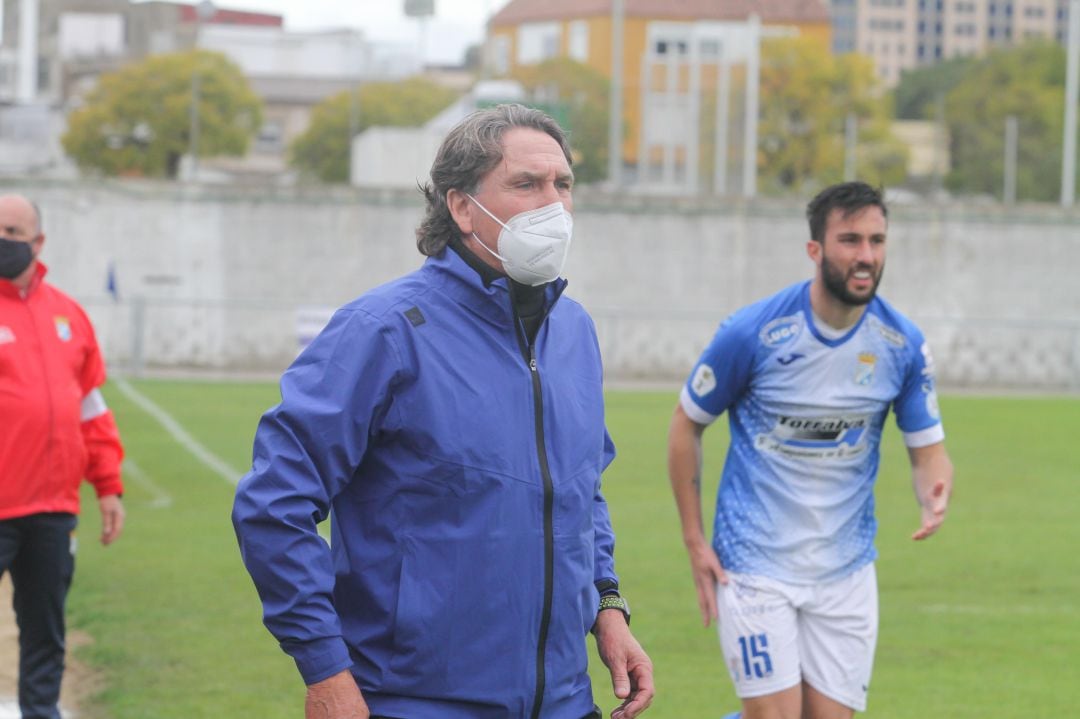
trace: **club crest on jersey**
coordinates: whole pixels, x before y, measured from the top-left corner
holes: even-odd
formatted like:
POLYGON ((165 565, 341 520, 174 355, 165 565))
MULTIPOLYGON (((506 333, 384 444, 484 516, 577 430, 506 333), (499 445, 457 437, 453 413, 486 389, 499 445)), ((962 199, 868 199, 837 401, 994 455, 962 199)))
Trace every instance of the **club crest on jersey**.
POLYGON ((16 341, 15 333, 7 326, 0 325, 0 345, 12 343, 16 341))
POLYGON ((63 316, 55 316, 54 320, 58 337, 61 341, 66 342, 70 341, 72 337, 71 327, 68 318, 63 316))
POLYGON ((875 355, 871 353, 860 353, 858 356, 858 363, 854 378, 856 384, 862 386, 867 386, 873 383, 874 373, 877 359, 875 355))
POLYGON ((703 364, 698 366, 691 382, 691 387, 694 393, 700 397, 709 394, 716 386, 716 378, 714 372, 708 365, 703 364))
POLYGON ((759 338, 762 344, 768 347, 775 347, 788 342, 798 336, 801 329, 801 319, 797 316, 789 316, 775 319, 766 324, 759 332, 759 338))

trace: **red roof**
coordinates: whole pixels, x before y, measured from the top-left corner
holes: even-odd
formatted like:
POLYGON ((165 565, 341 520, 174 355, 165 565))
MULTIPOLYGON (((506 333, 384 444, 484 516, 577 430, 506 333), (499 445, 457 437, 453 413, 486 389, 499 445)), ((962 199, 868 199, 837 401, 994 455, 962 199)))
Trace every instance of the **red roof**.
MULTIPOLYGON (((743 20, 756 13, 764 23, 828 23, 830 19, 825 0, 624 0, 625 17, 641 17, 660 20, 743 20)), ((613 0, 511 0, 489 21, 492 26, 516 25, 527 22, 577 19, 611 14, 613 0)))
MULTIPOLYGON (((215 8, 214 14, 203 22, 207 23, 267 27, 283 27, 283 16, 274 14, 215 8)), ((197 22, 197 11, 195 5, 180 4, 179 9, 181 22, 197 22)))

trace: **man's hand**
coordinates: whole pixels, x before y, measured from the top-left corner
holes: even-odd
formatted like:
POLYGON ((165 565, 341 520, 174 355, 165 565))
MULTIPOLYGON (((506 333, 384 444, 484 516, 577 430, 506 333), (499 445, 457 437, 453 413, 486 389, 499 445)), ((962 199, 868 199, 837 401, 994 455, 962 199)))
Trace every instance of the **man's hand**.
POLYGON ((928 538, 938 530, 944 521, 951 492, 951 481, 940 480, 934 484, 925 497, 919 497, 922 523, 920 528, 911 536, 913 540, 922 540, 928 538))
POLYGON ((121 500, 118 495, 107 495, 98 498, 102 527, 100 540, 103 545, 107 546, 117 539, 123 530, 125 514, 121 500))
POLYGON ((945 450, 943 441, 922 447, 908 449, 912 469, 913 485, 916 497, 921 509, 921 527, 912 534, 913 540, 923 540, 936 533, 944 522, 953 487, 953 466, 945 450))
POLYGON ((343 671, 324 680, 308 686, 305 703, 305 719, 368 719, 370 712, 354 679, 348 669, 343 671))
POLYGON ((651 661, 630 631, 623 614, 613 609, 599 611, 594 629, 599 656, 611 673, 614 695, 624 702, 611 713, 611 719, 632 719, 642 713, 651 703, 655 692, 653 682, 653 669, 651 661))
POLYGON ((718 618, 716 591, 716 583, 727 585, 728 581, 727 577, 712 546, 702 538, 700 540, 687 545, 691 566, 693 579, 696 587, 699 606, 705 627, 709 626, 711 621, 718 618))

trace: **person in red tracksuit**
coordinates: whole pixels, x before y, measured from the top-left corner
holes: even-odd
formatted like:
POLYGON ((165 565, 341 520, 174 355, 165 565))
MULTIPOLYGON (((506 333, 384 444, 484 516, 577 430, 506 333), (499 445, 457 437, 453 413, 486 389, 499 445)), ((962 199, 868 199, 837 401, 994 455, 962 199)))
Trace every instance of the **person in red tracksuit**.
POLYGON ((19 702, 23 719, 60 719, 58 706, 65 651, 64 604, 74 568, 75 530, 79 508, 79 484, 84 477, 94 485, 102 517, 101 543, 108 545, 120 535, 124 521, 120 468, 123 452, 115 422, 98 388, 105 380, 104 366, 89 318, 76 302, 43 280, 47 269, 37 258, 45 241, 39 209, 24 196, 0 195, 0 576, 10 570, 14 589, 13 603, 20 631, 19 702))

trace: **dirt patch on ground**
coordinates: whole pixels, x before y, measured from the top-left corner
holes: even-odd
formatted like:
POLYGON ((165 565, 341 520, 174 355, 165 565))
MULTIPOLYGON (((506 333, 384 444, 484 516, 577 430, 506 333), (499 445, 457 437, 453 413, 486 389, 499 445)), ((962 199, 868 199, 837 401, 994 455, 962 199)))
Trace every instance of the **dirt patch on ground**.
MULTIPOLYGON (((103 689, 102 677, 73 656, 73 651, 92 642, 90 635, 69 628, 67 635, 67 647, 66 668, 61 691, 61 706, 67 716, 86 716, 78 710, 88 705, 88 699, 103 689)), ((7 700, 15 702, 17 694, 18 650, 18 634, 11 602, 12 585, 6 573, 0 580, 0 703, 7 700)))

